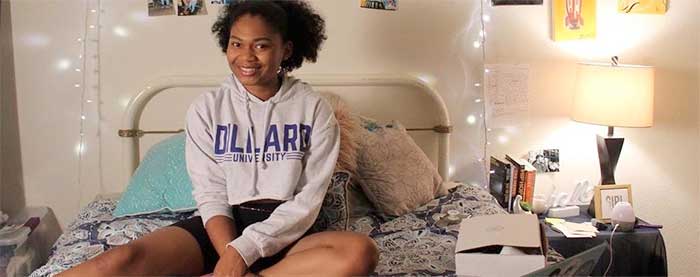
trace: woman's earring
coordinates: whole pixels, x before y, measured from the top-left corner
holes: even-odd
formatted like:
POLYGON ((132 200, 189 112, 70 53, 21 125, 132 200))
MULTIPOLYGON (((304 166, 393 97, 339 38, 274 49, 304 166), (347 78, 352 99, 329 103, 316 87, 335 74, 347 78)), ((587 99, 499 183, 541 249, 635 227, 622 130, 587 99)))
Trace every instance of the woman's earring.
POLYGON ((284 68, 281 66, 279 66, 277 72, 278 75, 283 75, 285 72, 284 68))

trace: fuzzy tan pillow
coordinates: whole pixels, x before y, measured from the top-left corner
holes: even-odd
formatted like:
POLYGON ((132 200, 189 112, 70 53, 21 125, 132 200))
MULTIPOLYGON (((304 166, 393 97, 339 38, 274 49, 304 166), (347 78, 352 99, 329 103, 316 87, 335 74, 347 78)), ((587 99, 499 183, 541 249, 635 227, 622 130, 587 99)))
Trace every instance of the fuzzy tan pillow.
POLYGON ((333 108, 335 117, 339 125, 340 131, 340 138, 339 155, 337 161, 335 171, 347 171, 353 176, 357 176, 357 158, 358 144, 356 140, 356 133, 360 127, 355 118, 352 114, 349 107, 340 97, 332 93, 322 92, 321 94, 331 106, 333 108))
POLYGON ((358 181, 368 199, 372 202, 378 211, 388 216, 400 216, 407 213, 439 196, 442 190, 442 179, 430 160, 403 128, 387 128, 374 124, 360 130, 357 140, 359 144, 358 153, 358 181))

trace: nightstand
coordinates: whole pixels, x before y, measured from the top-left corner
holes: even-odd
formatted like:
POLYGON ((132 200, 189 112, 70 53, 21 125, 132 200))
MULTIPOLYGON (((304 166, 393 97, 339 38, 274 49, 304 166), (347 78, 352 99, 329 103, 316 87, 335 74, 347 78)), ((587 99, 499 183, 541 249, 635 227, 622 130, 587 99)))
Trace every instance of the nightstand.
POLYGON ((38 217, 40 221, 36 228, 31 232, 26 240, 15 252, 15 256, 10 259, 6 271, 7 276, 28 276, 33 270, 46 263, 50 250, 54 243, 62 232, 53 211, 47 207, 25 207, 17 213, 10 216, 8 224, 24 224, 30 217, 38 217))
MULTIPOLYGON (((643 228, 637 227, 631 232, 615 232, 613 239, 613 263, 607 276, 667 276, 667 269, 666 251, 663 238, 659 230, 655 228, 643 228)), ((602 231, 594 238, 567 238, 562 234, 553 230, 547 225, 545 232, 550 246, 565 257, 570 257, 593 247, 599 244, 610 240, 612 228, 608 223, 608 228, 602 231)), ((610 259, 609 251, 606 251, 600 259, 593 272, 592 276, 602 276, 608 266, 610 259)), ((591 217, 587 214, 587 206, 581 206, 580 216, 565 218, 567 221, 581 223, 591 221, 591 217)))

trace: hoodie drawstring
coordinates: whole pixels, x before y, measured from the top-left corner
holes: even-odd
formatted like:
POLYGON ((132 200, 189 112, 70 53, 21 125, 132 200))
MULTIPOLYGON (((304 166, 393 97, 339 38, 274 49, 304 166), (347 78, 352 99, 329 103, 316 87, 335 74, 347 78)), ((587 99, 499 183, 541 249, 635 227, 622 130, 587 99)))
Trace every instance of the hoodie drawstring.
POLYGON ((263 141, 261 149, 261 154, 262 168, 265 169, 267 168, 267 164, 265 160, 266 147, 265 146, 267 142, 267 138, 266 137, 269 130, 269 128, 271 117, 271 113, 275 103, 273 100, 269 100, 266 106, 266 108, 263 123, 265 127, 264 126, 263 135, 263 141))
MULTIPOLYGON (((246 97, 246 111, 250 126, 249 134, 251 138, 253 157, 253 192, 257 194, 257 186, 258 174, 257 159, 255 159, 255 155, 257 146, 257 142, 254 130, 254 123, 252 117, 250 106, 251 101, 249 97, 246 97)), ((269 131, 269 127, 271 118, 271 115, 275 102, 272 100, 266 102, 266 108, 263 121, 264 126, 263 133, 263 142, 260 148, 260 155, 261 165, 263 169, 267 169, 267 164, 265 160, 266 146, 265 148, 266 141, 265 143, 267 132, 269 131)))
POLYGON ((253 195, 257 194, 257 184, 258 176, 257 163, 257 159, 255 158, 256 140, 254 129, 253 121, 251 113, 250 104, 250 98, 246 96, 246 112, 249 120, 250 128, 248 132, 251 139, 252 144, 253 164, 252 162, 253 168, 253 179, 251 187, 252 192, 251 190, 250 194, 253 195))

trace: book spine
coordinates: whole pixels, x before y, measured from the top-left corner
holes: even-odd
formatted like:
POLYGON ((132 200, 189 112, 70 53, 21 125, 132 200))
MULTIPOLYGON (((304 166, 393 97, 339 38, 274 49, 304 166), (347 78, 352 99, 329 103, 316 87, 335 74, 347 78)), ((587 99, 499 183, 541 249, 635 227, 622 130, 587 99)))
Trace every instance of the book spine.
POLYGON ((521 168, 518 173, 518 192, 517 194, 521 196, 524 202, 525 200, 525 173, 526 173, 525 169, 521 168))
POLYGON ((511 212, 513 211, 514 201, 518 193, 518 189, 520 172, 521 168, 517 165, 513 164, 514 165, 511 165, 512 172, 511 177, 512 178, 510 184, 511 185, 510 190, 510 201, 509 208, 511 212))
POLYGON ((505 179, 503 185, 503 202, 506 206, 505 205, 506 210, 510 210, 511 200, 511 174, 512 169, 511 165, 506 165, 506 170, 505 179))
POLYGON ((532 204, 533 203, 535 184, 536 171, 528 170, 530 171, 526 171, 525 176, 526 174, 525 183, 525 191, 524 200, 528 203, 532 204))

